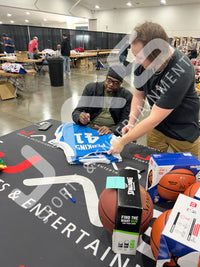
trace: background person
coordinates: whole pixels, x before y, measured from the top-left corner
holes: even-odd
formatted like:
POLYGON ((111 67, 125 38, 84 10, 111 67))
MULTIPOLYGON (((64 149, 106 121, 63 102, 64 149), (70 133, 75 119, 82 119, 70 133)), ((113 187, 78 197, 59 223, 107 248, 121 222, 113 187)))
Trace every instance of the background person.
POLYGON ((3 54, 4 52, 4 46, 3 42, 0 42, 0 53, 3 54))
POLYGON ((4 49, 5 53, 9 56, 14 56, 15 45, 14 44, 13 40, 9 37, 8 36, 8 35, 4 33, 3 35, 4 45, 4 49))
POLYGON ((83 92, 82 96, 76 109, 72 112, 72 117, 75 123, 81 125, 86 125, 91 128, 98 130, 99 134, 102 135, 110 133, 114 133, 116 135, 121 135, 121 130, 128 120, 129 115, 132 96, 131 92, 121 86, 123 80, 124 70, 118 64, 109 68, 105 81, 101 82, 89 83, 85 88, 83 92), (121 72, 121 76, 117 73, 121 72), (119 106, 121 103, 121 107, 119 106))
POLYGON ((125 42, 122 46, 119 52, 119 62, 123 64, 125 66, 126 76, 130 75, 132 73, 133 67, 133 58, 130 58, 130 54, 133 54, 130 51, 130 45, 129 40, 125 42))
POLYGON ((55 56, 60 57, 61 55, 61 45, 59 43, 57 46, 57 49, 55 53, 55 56))
POLYGON ((132 101, 131 107, 131 111, 129 119, 129 124, 122 129, 123 136, 113 143, 109 153, 120 153, 126 144, 137 139, 146 134, 147 134, 147 146, 167 152, 169 146, 176 152, 191 152, 194 156, 198 158, 199 150, 199 100, 195 88, 195 74, 194 69, 188 57, 178 50, 172 47, 167 43, 169 39, 163 28, 157 23, 147 22, 135 28, 137 35, 136 39, 131 42, 132 53, 136 56, 136 64, 134 82, 136 87, 132 101), (153 49, 145 53, 144 46, 154 39, 157 45, 158 40, 163 40, 162 45, 165 44, 164 57, 159 56, 160 52, 164 48, 158 49, 153 49), (145 98, 147 98, 151 111, 148 117, 144 119, 136 125, 136 122, 143 107, 145 98), (161 63, 160 67, 157 66, 158 62, 161 63))
POLYGON ((187 46, 185 38, 182 38, 181 42, 177 48, 179 50, 186 54, 187 52, 187 46))
POLYGON ((41 70, 43 63, 44 59, 45 61, 45 56, 42 56, 38 54, 39 52, 38 48, 36 46, 33 50, 34 54, 33 52, 33 59, 37 60, 38 62, 35 63, 35 67, 36 71, 40 72, 39 71, 41 70))
POLYGON ((29 41, 29 47, 28 51, 30 59, 33 59, 33 55, 34 53, 33 49, 36 48, 38 48, 38 37, 34 36, 36 37, 33 37, 33 39, 29 41))
POLYGON ((67 64, 67 71, 69 76, 70 74, 70 49, 71 51, 70 41, 66 34, 64 33, 62 36, 63 40, 61 44, 61 52, 62 58, 64 59, 63 66, 63 70, 65 76, 66 66, 66 62, 67 64))
POLYGON ((128 49, 129 51, 130 47, 129 41, 126 41, 122 46, 119 52, 119 62, 123 64, 125 66, 127 66, 130 62, 127 61, 128 49))
POLYGON ((194 41, 192 37, 190 37, 190 39, 187 44, 188 55, 189 59, 196 58, 197 58, 197 42, 194 41))

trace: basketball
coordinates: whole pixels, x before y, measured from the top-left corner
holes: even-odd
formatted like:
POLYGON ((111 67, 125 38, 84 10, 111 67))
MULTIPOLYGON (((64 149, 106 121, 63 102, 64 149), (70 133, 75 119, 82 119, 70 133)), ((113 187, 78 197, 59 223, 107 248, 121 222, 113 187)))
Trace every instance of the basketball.
MULTIPOLYGON (((150 238, 150 243, 153 254, 155 259, 156 259, 157 261, 160 242, 160 240, 161 234, 168 219, 172 210, 167 210, 161 214, 155 221, 153 224, 151 233, 150 238)), ((171 261, 164 264, 163 266, 166 267, 175 267, 179 266, 177 263, 178 257, 175 256, 170 253, 171 257, 171 261)), ((199 259, 198 266, 199 267, 200 267, 200 261, 199 259)))
MULTIPOLYGON (((171 212, 171 210, 166 210, 168 211, 163 212, 155 221, 152 227, 152 229, 150 239, 150 243, 152 250, 154 256, 157 261, 158 256, 160 241, 161 234, 168 219, 171 212)), ((162 266, 177 266, 177 260, 178 258, 174 256, 171 256, 171 261, 167 263, 166 263, 162 266)))
POLYGON ((152 183, 153 174, 152 170, 151 170, 148 175, 148 188, 151 187, 152 183))
MULTIPOLYGON (((100 219, 105 229, 111 234, 113 233, 117 211, 117 193, 116 189, 104 189, 100 196, 98 206, 98 210, 100 219)), ((153 216, 153 203, 150 196, 146 190, 140 184, 140 188, 142 207, 143 207, 141 221, 140 230, 140 234, 143 234, 149 226, 152 218, 153 216)))
POLYGON ((190 170, 186 169, 176 169, 174 170, 169 172, 162 177, 159 182, 157 186, 157 190, 159 195, 163 198, 167 200, 170 200, 175 201, 180 193, 184 193, 187 188, 192 184, 196 182, 196 178, 194 174, 190 170))
POLYGON ((152 250, 154 256, 157 261, 158 256, 158 252, 160 243, 160 240, 161 234, 168 219, 171 212, 171 210, 167 210, 161 214, 155 221, 153 224, 150 237, 150 243, 152 250))
POLYGON ((113 233, 114 223, 115 225, 115 220, 117 212, 117 196, 116 189, 104 189, 100 196, 98 206, 98 210, 100 219, 105 229, 111 234, 113 233))
POLYGON ((186 189, 184 193, 185 195, 190 197, 194 198, 194 197, 196 193, 200 187, 200 182, 197 182, 193 184, 186 189))
POLYGON ((151 198, 149 194, 145 189, 145 188, 140 185, 140 189, 142 205, 143 208, 142 213, 140 229, 140 234, 143 234, 147 229, 148 228, 153 217, 153 203, 151 198))

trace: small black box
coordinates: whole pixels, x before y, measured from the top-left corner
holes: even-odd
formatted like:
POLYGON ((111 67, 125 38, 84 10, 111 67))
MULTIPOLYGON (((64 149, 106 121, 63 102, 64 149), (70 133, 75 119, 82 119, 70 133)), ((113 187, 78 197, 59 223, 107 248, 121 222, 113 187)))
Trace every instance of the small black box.
POLYGON ((115 253, 135 255, 138 241, 139 237, 140 227, 142 212, 142 205, 140 193, 140 189, 137 170, 124 169, 119 171, 119 176, 125 177, 126 189, 117 189, 118 201, 118 206, 116 218, 115 225, 113 232, 112 241, 112 249, 115 253))

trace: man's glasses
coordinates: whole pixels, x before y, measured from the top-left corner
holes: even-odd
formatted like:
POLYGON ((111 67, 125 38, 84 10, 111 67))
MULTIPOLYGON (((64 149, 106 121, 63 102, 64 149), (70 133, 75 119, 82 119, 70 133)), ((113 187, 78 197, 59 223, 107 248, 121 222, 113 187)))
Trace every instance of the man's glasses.
POLYGON ((111 84, 112 82, 113 86, 119 86, 120 84, 120 82, 118 81, 114 81, 111 79, 107 77, 106 79, 107 83, 111 84))

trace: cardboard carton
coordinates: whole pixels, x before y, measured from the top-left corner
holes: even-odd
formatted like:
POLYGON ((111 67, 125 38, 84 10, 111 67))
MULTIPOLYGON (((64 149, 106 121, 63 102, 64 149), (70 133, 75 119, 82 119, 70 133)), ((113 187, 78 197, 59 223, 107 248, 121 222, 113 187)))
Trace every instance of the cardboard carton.
POLYGON ((23 60, 21 61, 28 60, 28 56, 27 51, 18 51, 16 54, 17 59, 18 61, 23 60))
POLYGON ((161 197, 158 193, 157 190, 157 186, 160 180, 164 175, 173 170, 178 169, 187 169, 193 172, 193 173, 196 177, 197 181, 198 180, 200 173, 200 161, 190 153, 188 152, 186 153, 178 153, 156 154, 152 154, 149 162, 148 175, 152 171, 153 174, 152 179, 152 183, 149 187, 148 180, 148 176, 147 178, 147 182, 146 186, 147 190, 151 197, 153 202, 156 203, 166 201, 166 200, 161 197))
POLYGON ((181 263, 180 266, 189 266, 196 267, 198 264, 200 252, 200 201, 189 197, 182 194, 180 194, 174 206, 170 215, 161 236, 158 256, 157 267, 162 266, 163 262, 170 261, 170 253, 178 257, 178 263, 181 263))
POLYGON ((15 98, 16 96, 15 89, 12 83, 4 81, 0 81, 0 96, 2 100, 6 100, 8 99, 15 98))
POLYGON ((86 69, 88 68, 88 58, 81 58, 83 59, 78 59, 76 63, 76 66, 77 68, 86 69))

